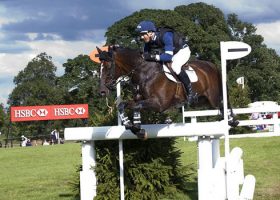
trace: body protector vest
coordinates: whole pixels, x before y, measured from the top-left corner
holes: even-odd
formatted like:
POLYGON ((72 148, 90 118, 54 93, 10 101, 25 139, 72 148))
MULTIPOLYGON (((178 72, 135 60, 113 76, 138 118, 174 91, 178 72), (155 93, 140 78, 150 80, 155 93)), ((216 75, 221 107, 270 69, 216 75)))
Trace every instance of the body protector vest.
POLYGON ((173 29, 168 27, 161 27, 163 28, 158 28, 157 33, 158 31, 158 35, 155 42, 151 43, 148 44, 149 53, 154 54, 160 54, 164 52, 164 49, 163 49, 165 45, 163 39, 164 34, 167 32, 172 32, 173 34, 173 39, 174 51, 173 49, 174 56, 181 48, 182 50, 183 46, 187 44, 186 37, 185 37, 181 34, 180 34, 173 29))

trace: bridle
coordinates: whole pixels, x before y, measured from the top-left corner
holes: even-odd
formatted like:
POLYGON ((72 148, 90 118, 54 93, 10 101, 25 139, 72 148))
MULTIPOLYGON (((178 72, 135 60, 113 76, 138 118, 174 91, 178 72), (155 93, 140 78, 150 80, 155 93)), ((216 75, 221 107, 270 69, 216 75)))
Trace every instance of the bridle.
MULTIPOLYGON (((130 80, 133 77, 135 70, 136 67, 128 72, 128 73, 123 75, 117 79, 114 77, 115 71, 116 73, 116 68, 115 57, 114 53, 109 51, 110 52, 103 52, 107 54, 106 59, 101 59, 101 70, 105 63, 105 62, 109 63, 107 67, 109 69, 109 73, 106 74, 106 80, 107 78, 110 80, 107 84, 106 82, 105 85, 108 89, 112 90, 116 88, 116 85, 120 82, 127 81, 127 76, 130 80), (110 57, 109 53, 110 54, 112 55, 110 57)), ((121 66, 120 67, 121 69, 121 66)))

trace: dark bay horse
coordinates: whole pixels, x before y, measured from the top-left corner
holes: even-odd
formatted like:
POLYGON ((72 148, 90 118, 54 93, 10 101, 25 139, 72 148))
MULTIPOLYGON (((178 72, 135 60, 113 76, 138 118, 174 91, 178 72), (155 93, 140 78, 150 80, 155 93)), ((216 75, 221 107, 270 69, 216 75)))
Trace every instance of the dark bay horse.
MULTIPOLYGON (((100 93, 103 95, 107 95, 109 91, 115 88, 118 78, 125 76, 129 77, 132 84, 136 90, 135 95, 133 100, 125 101, 121 102, 118 106, 121 120, 124 126, 129 129, 140 138, 145 138, 146 136, 145 130, 141 129, 141 119, 140 110, 151 110, 157 112, 162 112, 173 106, 184 104, 187 100, 186 90, 181 82, 175 82, 168 79, 162 69, 162 63, 156 62, 149 62, 144 60, 140 51, 135 49, 116 47, 111 47, 108 52, 101 50, 97 47, 101 63, 100 72, 100 93), (126 117, 125 108, 134 110, 133 123, 126 117)), ((197 92, 198 100, 197 104, 200 104, 203 99, 207 99, 208 104, 213 108, 219 108, 222 115, 222 87, 221 74, 214 64, 209 62, 196 60, 198 61, 189 61, 184 67, 190 66, 195 70, 198 80, 192 83, 193 90, 196 94, 197 92)))

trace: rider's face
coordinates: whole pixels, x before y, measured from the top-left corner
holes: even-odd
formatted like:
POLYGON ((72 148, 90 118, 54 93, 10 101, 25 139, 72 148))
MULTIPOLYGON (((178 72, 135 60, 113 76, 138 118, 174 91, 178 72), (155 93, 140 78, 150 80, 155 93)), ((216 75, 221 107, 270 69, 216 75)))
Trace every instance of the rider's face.
POLYGON ((148 32, 144 33, 141 33, 141 39, 146 43, 147 43, 151 40, 152 34, 152 32, 148 32))

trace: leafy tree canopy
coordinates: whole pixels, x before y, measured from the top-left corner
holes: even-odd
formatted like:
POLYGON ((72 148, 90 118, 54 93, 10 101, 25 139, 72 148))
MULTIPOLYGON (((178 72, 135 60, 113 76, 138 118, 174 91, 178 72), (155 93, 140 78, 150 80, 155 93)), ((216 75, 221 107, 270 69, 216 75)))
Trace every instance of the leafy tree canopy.
POLYGON ((16 86, 13 90, 9 97, 8 103, 13 106, 38 105, 46 105, 51 104, 60 103, 62 99, 57 90, 56 83, 56 79, 57 79, 55 74, 56 68, 53 63, 50 56, 49 57, 46 53, 42 53, 30 61, 24 70, 20 71, 16 77, 14 78, 14 82, 16 86))

